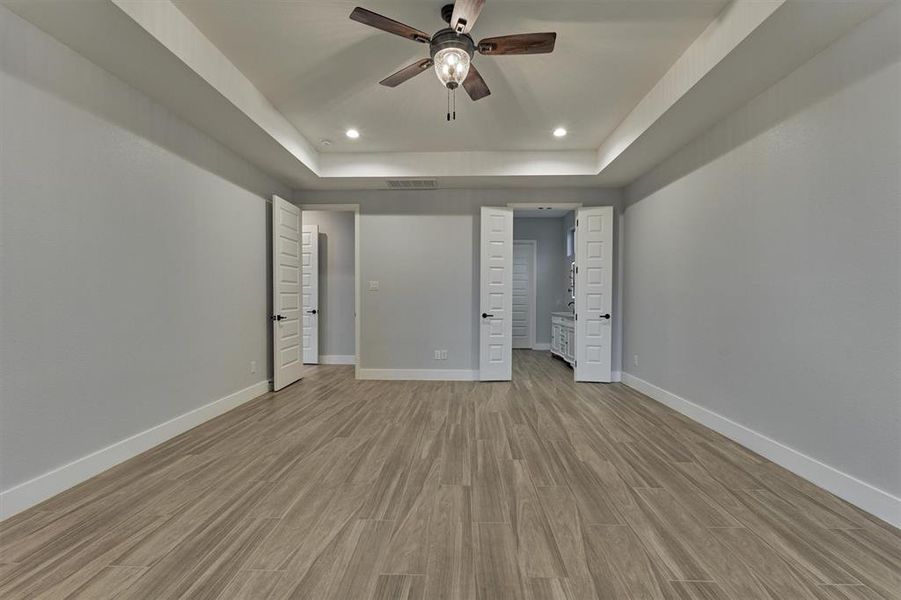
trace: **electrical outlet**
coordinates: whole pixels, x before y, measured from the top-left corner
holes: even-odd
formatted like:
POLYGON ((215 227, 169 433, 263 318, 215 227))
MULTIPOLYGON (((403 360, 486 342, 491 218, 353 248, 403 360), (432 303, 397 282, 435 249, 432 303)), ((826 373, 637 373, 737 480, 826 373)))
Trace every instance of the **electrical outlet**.
POLYGON ((255 361, 250 361, 250 373, 254 375, 257 371, 257 361, 253 360, 255 361))
POLYGON ((441 351, 439 350, 435 350, 434 353, 434 360, 441 360, 441 351))
POLYGON ((639 365, 639 355, 634 353, 632 362, 634 367, 638 367, 639 365))
POLYGON ((379 281, 369 281, 369 290, 372 291, 378 291, 379 289, 379 281))
POLYGON ((447 350, 441 350, 440 353, 440 359, 442 360, 446 360, 448 355, 447 350))

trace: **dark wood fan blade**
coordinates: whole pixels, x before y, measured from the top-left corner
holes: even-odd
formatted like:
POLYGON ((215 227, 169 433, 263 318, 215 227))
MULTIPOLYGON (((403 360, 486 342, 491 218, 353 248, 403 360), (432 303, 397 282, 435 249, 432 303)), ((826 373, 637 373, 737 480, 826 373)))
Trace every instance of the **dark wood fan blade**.
POLYGON ((470 64, 470 69, 468 74, 462 85, 473 101, 476 101, 491 94, 489 89, 482 77, 474 65, 470 64))
POLYGON ((409 26, 360 7, 356 7, 350 15, 350 19, 381 30, 421 43, 430 43, 430 37, 425 33, 409 26))
POLYGON ((379 82, 382 85, 388 87, 395 87, 421 73, 429 69, 433 64, 432 59, 423 59, 400 70, 379 82))
POLYGON ((485 55, 517 55, 550 53, 555 49, 556 32, 520 34, 482 39, 478 44, 478 51, 485 55))
POLYGON ((485 0, 456 0, 453 11, 450 23, 451 28, 458 33, 467 33, 471 30, 477 19, 485 3, 485 0))

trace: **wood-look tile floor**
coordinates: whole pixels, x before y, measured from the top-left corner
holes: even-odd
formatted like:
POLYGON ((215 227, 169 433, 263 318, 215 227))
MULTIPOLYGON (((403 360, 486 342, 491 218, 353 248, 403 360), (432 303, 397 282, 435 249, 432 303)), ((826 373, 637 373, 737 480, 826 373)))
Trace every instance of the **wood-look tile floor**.
POLYGON ((23 598, 394 599, 753 599, 788 600, 888 599, 901 597, 901 533, 773 464, 622 385, 573 384, 571 370, 545 353, 516 351, 514 383, 354 381, 350 367, 317 367, 303 381, 281 392, 262 397, 139 456, 0 525, 0 598, 23 598))

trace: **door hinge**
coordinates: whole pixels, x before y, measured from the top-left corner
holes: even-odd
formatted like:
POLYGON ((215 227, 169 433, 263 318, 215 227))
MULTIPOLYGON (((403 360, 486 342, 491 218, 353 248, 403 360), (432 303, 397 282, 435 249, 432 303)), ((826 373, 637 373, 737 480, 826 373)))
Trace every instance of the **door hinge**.
POLYGON ((579 224, 579 220, 577 219, 576 219, 576 224, 577 228, 579 224))
POLYGON ((576 313, 574 313, 574 320, 577 321, 578 319, 578 314, 576 313))

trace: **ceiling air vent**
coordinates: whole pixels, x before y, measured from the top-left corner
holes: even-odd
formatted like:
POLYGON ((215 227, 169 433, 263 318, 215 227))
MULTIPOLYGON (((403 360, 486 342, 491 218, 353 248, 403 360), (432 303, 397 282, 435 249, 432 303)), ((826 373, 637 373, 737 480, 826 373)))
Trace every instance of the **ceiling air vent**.
POLYGON ((386 181, 387 189, 398 190, 413 190, 434 189, 438 188, 437 180, 433 179, 391 179, 386 181))

